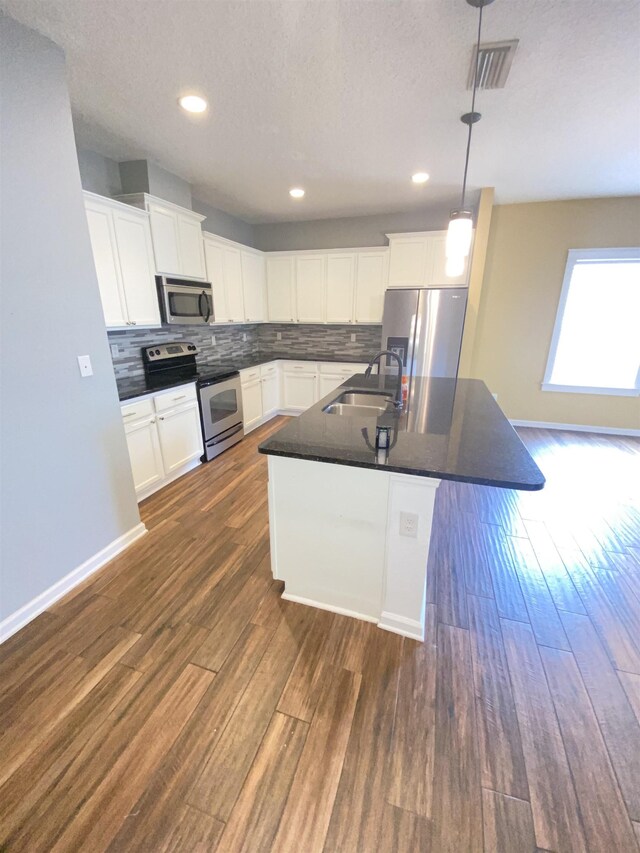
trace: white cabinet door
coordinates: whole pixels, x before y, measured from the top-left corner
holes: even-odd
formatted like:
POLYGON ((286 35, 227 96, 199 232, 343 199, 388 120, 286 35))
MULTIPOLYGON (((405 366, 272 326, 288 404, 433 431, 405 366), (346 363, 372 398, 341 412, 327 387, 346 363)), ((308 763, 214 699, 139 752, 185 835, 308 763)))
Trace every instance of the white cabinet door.
POLYGON ((157 416, 160 443, 165 472, 167 475, 186 464, 203 453, 198 405, 188 405, 165 412, 157 416))
POLYGON ((317 394, 317 380, 315 372, 290 372, 285 368, 283 375, 283 408, 304 411, 316 402, 317 394))
POLYGON ((263 417, 269 416, 280 410, 280 400, 279 377, 278 372, 276 371, 261 378, 262 388, 262 411, 263 417))
POLYGON ((449 277, 446 273, 446 231, 440 232, 430 232, 428 239, 431 247, 431 267, 428 272, 426 285, 445 285, 458 286, 461 284, 466 284, 467 278, 467 274, 468 258, 462 274, 456 277, 449 277))
POLYGON ((355 253, 327 256, 326 293, 326 310, 325 314, 327 322, 344 323, 354 322, 354 292, 356 261, 355 253))
POLYGON ((158 298, 154 274, 154 263, 149 222, 147 214, 134 210, 113 210, 113 221, 128 319, 133 325, 160 325, 160 316, 158 298))
POLYGON ((180 238, 178 227, 178 216, 176 211, 154 202, 148 203, 156 271, 163 274, 181 275, 180 238))
POLYGON ((260 379, 255 380, 242 385, 242 397, 244 428, 246 432, 249 429, 262 418, 263 411, 262 406, 262 383, 260 379))
POLYGON ((340 374, 320 374, 318 378, 318 399, 321 399, 337 388, 348 378, 340 374))
POLYGON ((306 255, 296 257, 296 291, 297 317, 298 322, 324 322, 324 296, 326 276, 326 255, 306 255))
POLYGON ((262 322, 266 319, 265 302, 266 291, 265 278, 264 257, 255 253, 241 251, 242 282, 244 299, 244 318, 249 322, 262 322))
POLYGON ((429 248, 424 235, 393 238, 390 240, 389 259, 389 274, 388 287, 414 287, 423 286, 426 282, 426 273, 430 266, 429 248))
POLYGON ((229 316, 227 307, 224 278, 223 255, 223 250, 221 245, 205 237, 203 242, 205 255, 207 280, 211 282, 213 294, 214 320, 217 323, 228 322, 229 316))
POLYGON ((386 281, 386 268, 388 253, 384 252, 367 252, 359 253, 357 259, 355 309, 355 323, 382 323, 384 296, 386 281))
POLYGON ((294 320, 295 314, 293 285, 294 271, 294 256, 267 257, 266 262, 267 292, 268 304, 268 317, 270 321, 281 322, 290 322, 294 320))
POLYGON ((223 246, 223 264, 227 310, 231 322, 243 322, 245 315, 244 302, 242 284, 242 279, 241 256, 239 250, 228 246, 223 246))
POLYGON ((118 260, 111 210, 87 200, 85 206, 94 261, 105 320, 107 327, 123 326, 127 324, 126 308, 122 294, 118 260))
POLYGON ((155 418, 149 418, 137 422, 127 425, 125 431, 136 493, 140 494, 165 478, 155 418))
POLYGON ((205 267, 201 223, 200 218, 195 218, 187 214, 177 213, 180 263, 180 275, 187 277, 205 280, 205 267))

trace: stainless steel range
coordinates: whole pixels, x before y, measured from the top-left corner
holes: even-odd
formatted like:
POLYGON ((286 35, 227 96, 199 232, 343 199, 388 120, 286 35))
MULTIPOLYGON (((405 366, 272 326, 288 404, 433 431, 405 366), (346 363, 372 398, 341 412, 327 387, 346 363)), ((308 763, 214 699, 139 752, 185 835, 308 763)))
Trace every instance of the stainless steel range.
POLYGON ((167 344, 144 347, 142 351, 147 387, 154 390, 192 381, 196 382, 204 447, 203 462, 211 460, 242 439, 244 435, 242 402, 240 378, 237 370, 221 368, 200 368, 197 363, 198 348, 195 344, 187 342, 173 342, 167 344))

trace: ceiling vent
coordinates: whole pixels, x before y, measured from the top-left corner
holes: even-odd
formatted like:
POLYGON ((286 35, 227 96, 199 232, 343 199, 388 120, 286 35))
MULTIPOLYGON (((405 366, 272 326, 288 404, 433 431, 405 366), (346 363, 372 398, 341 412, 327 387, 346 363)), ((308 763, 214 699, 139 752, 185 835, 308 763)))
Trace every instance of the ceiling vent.
MULTIPOLYGON (((481 44, 479 49, 478 78, 477 89, 498 89, 504 87, 507 79, 518 43, 517 39, 513 40, 481 44)), ((477 48, 474 46, 466 89, 472 90, 477 52, 477 48)))

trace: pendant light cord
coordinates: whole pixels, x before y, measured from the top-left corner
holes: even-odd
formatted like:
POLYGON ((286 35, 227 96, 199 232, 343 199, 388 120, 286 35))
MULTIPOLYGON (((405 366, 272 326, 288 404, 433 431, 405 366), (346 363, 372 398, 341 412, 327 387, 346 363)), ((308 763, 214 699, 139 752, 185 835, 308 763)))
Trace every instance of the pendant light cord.
MULTIPOLYGON (((472 115, 475 111, 475 103, 477 87, 480 52, 482 21, 483 7, 482 4, 479 9, 479 13, 478 32, 474 72, 471 111, 472 115)), ((470 121, 468 125, 468 136, 466 150, 461 202, 461 208, 464 209, 465 205, 466 187, 472 132, 474 121, 470 121)))

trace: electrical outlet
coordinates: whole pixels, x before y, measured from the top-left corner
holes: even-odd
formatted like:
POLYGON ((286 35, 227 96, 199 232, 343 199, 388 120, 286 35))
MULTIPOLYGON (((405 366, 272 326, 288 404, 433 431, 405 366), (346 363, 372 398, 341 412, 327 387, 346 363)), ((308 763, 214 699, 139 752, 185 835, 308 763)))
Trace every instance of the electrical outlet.
POLYGON ((113 343, 110 345, 111 355, 113 359, 119 355, 119 349, 117 344, 113 343))
POLYGON ((247 338, 247 337, 246 333, 243 333, 242 338, 243 342, 246 342, 247 338))
POLYGON ((211 345, 214 346, 216 345, 216 339, 215 335, 211 335, 211 345))
POLYGON ((400 512, 400 527, 399 532, 401 536, 413 538, 417 538, 418 532, 418 528, 419 516, 414 513, 400 512))
POLYGON ((93 372, 90 357, 89 355, 83 355, 77 357, 81 375, 83 377, 87 377, 93 375, 93 372))
POLYGON ((351 333, 350 339, 351 337, 351 342, 356 342, 356 335, 355 333, 351 333))
POLYGON ((281 332, 277 332, 277 340, 281 340, 282 338, 282 334, 281 332))

